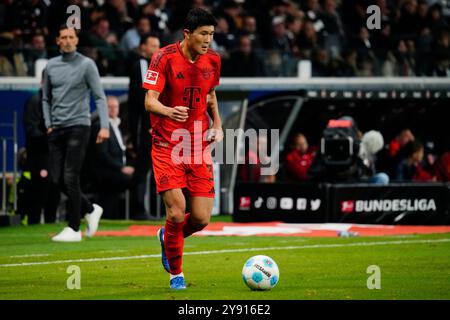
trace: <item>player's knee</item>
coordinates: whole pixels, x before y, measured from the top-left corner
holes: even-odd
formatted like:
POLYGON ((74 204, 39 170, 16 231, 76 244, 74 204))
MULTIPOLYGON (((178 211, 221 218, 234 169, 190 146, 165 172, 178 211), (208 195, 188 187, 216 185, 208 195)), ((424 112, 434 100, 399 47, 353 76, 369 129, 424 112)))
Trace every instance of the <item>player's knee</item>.
POLYGON ((197 230, 201 230, 205 228, 209 223, 209 218, 202 218, 200 219, 192 219, 191 222, 192 226, 197 230))

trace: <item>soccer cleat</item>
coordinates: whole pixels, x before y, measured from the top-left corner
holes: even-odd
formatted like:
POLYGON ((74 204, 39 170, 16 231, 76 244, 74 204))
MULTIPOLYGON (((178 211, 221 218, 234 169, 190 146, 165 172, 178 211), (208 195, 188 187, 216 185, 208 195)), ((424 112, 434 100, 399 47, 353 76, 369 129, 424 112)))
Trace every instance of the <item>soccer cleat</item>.
POLYGON ((81 232, 79 231, 75 231, 70 227, 65 227, 60 233, 53 237, 52 238, 53 241, 58 242, 80 242, 82 239, 81 232))
POLYGON ((90 213, 85 215, 85 218, 87 223, 85 235, 88 237, 93 237, 97 231, 99 222, 101 218, 103 212, 103 208, 96 204, 93 204, 94 210, 90 213))
POLYGON ((157 232, 157 236, 159 241, 161 245, 161 258, 162 264, 164 268, 167 272, 170 272, 170 269, 167 257, 165 252, 164 241, 164 228, 160 228, 157 232))
POLYGON ((183 276, 177 276, 170 280, 170 288, 176 290, 181 290, 186 289, 185 281, 183 276))

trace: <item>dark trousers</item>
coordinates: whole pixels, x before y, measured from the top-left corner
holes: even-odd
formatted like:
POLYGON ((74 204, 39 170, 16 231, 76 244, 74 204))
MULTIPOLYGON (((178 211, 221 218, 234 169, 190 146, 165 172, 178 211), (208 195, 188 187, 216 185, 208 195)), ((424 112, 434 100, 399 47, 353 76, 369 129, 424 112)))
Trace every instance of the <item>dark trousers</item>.
POLYGON ((103 172, 99 178, 98 185, 98 204, 103 208, 104 212, 103 217, 109 219, 116 219, 123 218, 120 213, 120 197, 123 192, 130 188, 131 188, 133 180, 132 176, 127 175, 119 171, 110 171, 109 173, 103 172))
POLYGON ((56 220, 56 213, 60 199, 60 193, 56 184, 51 180, 49 172, 49 155, 47 137, 33 137, 27 136, 27 162, 29 166, 31 176, 30 187, 30 201, 29 208, 27 208, 29 224, 36 224, 40 223, 40 217, 43 209, 44 211, 44 215, 45 223, 54 223, 56 220))
POLYGON ((141 129, 139 142, 137 148, 137 157, 135 167, 135 172, 133 177, 132 204, 132 212, 137 216, 141 215, 146 213, 145 206, 145 194, 147 186, 147 177, 149 170, 151 170, 152 163, 151 154, 151 148, 152 146, 150 133, 147 131, 150 129, 144 128, 146 129, 141 129))
POLYGON ((76 231, 80 229, 81 215, 94 211, 91 203, 81 191, 80 182, 80 175, 89 140, 90 130, 90 126, 71 126, 73 127, 59 128, 55 129, 48 137, 49 145, 49 164, 50 174, 54 182, 61 187, 61 190, 68 196, 68 209, 69 227, 76 231))

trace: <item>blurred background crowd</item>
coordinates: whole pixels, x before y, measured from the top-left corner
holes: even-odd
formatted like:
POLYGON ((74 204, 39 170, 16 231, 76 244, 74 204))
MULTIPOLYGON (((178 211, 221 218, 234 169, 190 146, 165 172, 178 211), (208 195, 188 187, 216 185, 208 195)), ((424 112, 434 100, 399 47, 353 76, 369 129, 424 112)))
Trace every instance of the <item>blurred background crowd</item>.
POLYGON ((71 5, 76 5, 81 9, 80 52, 94 59, 102 76, 128 76, 129 66, 142 36, 149 33, 156 35, 163 46, 181 39, 183 19, 191 7, 206 7, 216 15, 218 22, 212 48, 219 52, 223 60, 222 76, 239 77, 260 77, 297 76, 299 60, 310 60, 312 68, 312 76, 323 77, 388 76, 450 76, 450 1, 432 0, 200 0, 67 0, 51 1, 31 0, 4 0, 0 5, 0 76, 35 76, 35 62, 39 59, 48 59, 58 54, 55 38, 59 26, 65 23, 70 15, 66 9, 71 5), (381 13, 381 28, 372 30, 367 29, 367 20, 370 15, 366 11, 369 5, 378 5, 381 13))

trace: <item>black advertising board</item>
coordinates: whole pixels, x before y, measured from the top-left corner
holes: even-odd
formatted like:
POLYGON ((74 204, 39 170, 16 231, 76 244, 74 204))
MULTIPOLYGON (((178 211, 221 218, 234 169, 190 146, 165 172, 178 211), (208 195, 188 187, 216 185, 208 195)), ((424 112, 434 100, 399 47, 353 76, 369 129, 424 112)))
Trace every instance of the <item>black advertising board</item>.
POLYGON ((326 206, 325 190, 324 186, 315 184, 281 183, 271 184, 249 183, 238 183, 235 188, 234 195, 234 208, 233 221, 240 222, 267 221, 278 221, 298 223, 313 223, 325 222, 328 220, 326 206))
POLYGON ((447 184, 424 184, 393 184, 386 186, 379 186, 367 184, 341 184, 329 186, 329 199, 330 221, 335 222, 371 224, 391 224, 414 225, 449 224, 449 208, 450 190, 447 184))

